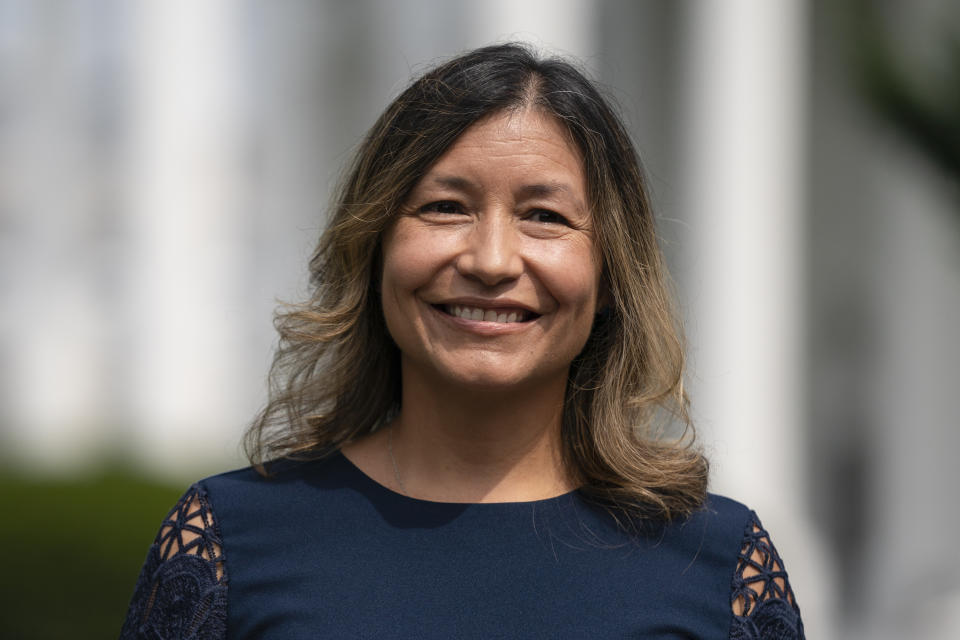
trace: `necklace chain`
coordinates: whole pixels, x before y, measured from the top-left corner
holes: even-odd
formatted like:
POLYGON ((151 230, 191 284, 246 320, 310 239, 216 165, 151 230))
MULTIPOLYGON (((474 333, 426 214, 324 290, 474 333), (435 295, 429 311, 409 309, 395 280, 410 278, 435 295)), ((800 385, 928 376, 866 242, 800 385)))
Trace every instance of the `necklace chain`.
POLYGON ((392 465, 396 482, 399 487, 402 494, 409 495, 406 489, 402 479, 397 461, 394 453, 393 438, 394 427, 391 425, 388 432, 388 439, 387 446, 389 455, 392 465))

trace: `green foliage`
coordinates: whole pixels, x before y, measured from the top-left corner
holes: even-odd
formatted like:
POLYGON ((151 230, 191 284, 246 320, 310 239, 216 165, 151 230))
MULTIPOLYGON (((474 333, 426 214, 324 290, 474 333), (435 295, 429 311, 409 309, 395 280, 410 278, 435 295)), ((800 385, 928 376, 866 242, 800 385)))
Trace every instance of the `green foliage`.
POLYGON ((858 53, 857 66, 862 92, 869 105, 947 175, 954 181, 960 179, 960 26, 956 11, 944 14, 942 22, 932 26, 930 37, 937 45, 941 64, 921 63, 909 50, 896 46, 892 33, 895 27, 885 21, 882 6, 867 0, 854 0, 851 5, 855 10, 849 19, 850 31, 858 53))
POLYGON ((150 483, 127 472, 113 471, 71 482, 28 479, 0 473, 0 546, 2 550, 4 579, 0 583, 1 638, 34 639, 96 639, 117 637, 141 566, 162 518, 177 500, 182 490, 150 483))

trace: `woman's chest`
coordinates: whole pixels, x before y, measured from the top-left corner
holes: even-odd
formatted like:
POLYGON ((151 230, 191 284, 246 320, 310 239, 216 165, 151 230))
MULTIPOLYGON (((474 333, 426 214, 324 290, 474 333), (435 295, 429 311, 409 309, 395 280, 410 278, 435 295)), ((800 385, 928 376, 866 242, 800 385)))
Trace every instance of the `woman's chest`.
POLYGON ((669 531, 656 540, 637 542, 594 520, 561 518, 552 513, 465 512, 433 521, 400 521, 363 509, 331 509, 326 517, 303 516, 264 523, 243 532, 224 523, 224 541, 229 571, 229 626, 231 638, 528 638, 695 638, 725 637, 730 623, 730 576, 723 558, 669 531))

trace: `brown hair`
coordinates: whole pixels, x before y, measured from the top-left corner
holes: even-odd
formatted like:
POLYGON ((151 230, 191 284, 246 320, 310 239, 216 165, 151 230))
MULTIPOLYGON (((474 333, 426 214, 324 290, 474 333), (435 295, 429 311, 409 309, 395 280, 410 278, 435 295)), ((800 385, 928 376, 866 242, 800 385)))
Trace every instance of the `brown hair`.
POLYGON ((322 456, 380 427, 395 414, 400 398, 399 353, 385 327, 378 290, 381 240, 398 208, 417 181, 468 127, 496 112, 533 107, 550 114, 566 127, 583 156, 590 203, 609 301, 595 321, 585 348, 572 363, 563 412, 562 436, 568 468, 584 494, 623 513, 667 519, 686 514, 704 503, 708 463, 694 446, 683 385, 684 352, 669 293, 643 173, 635 150, 617 115, 592 83, 570 63, 555 58, 540 60, 525 45, 507 44, 476 49, 428 71, 393 101, 367 134, 346 174, 331 213, 331 219, 309 264, 312 292, 310 300, 279 312, 275 323, 281 337, 271 371, 271 399, 246 433, 245 448, 254 465, 284 455, 322 456), (663 413, 679 420, 685 427, 680 439, 662 440, 656 425, 663 413))

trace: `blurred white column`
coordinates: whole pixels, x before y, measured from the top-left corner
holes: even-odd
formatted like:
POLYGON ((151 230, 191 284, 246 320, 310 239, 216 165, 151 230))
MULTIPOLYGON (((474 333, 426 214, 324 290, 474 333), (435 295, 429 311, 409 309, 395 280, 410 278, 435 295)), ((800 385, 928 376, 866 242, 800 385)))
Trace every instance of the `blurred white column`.
POLYGON ((236 5, 228 0, 143 0, 133 10, 129 171, 130 256, 131 348, 130 410, 137 448, 144 463, 166 471, 189 468, 204 460, 235 455, 238 438, 249 412, 242 390, 242 311, 240 303, 243 227, 237 145, 242 93, 236 89, 240 62, 236 5))
POLYGON ((803 289, 804 85, 807 38, 804 4, 783 0, 733 0, 726 2, 693 2, 686 5, 686 82, 680 131, 684 131, 680 188, 691 227, 688 325, 691 350, 691 386, 694 415, 713 463, 712 490, 736 498, 755 508, 785 557, 793 585, 800 595, 810 637, 824 637, 824 558, 812 532, 805 507, 803 414, 803 289))
POLYGON ((106 417, 111 406, 107 351, 114 319, 109 308, 110 295, 102 277, 112 246, 113 203, 108 188, 112 143, 104 127, 93 127, 111 107, 111 95, 99 95, 90 88, 105 75, 103 60, 113 52, 117 39, 110 6, 82 7, 74 3, 5 2, 0 10, 0 232, 0 449, 4 459, 16 459, 28 470, 68 471, 95 458, 110 436, 106 417))

